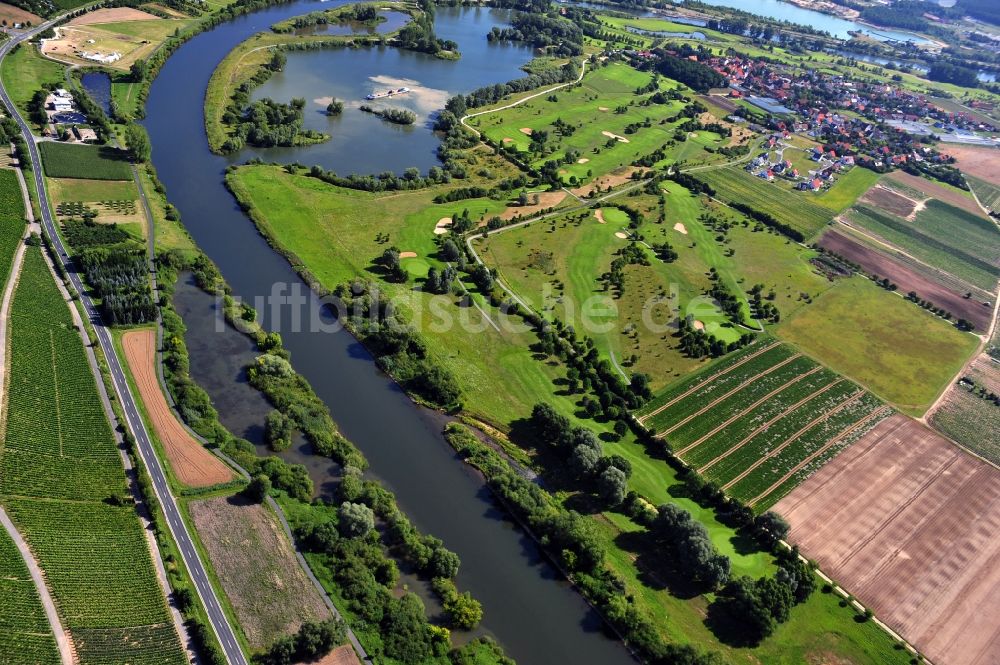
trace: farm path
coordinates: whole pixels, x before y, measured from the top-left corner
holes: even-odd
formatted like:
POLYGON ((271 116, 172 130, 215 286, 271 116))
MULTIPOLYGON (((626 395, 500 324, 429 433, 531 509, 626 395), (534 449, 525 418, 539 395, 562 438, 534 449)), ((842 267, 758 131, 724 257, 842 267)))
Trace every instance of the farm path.
MULTIPOLYGON (((28 569, 35 587, 56 640, 62 664, 69 665, 76 662, 70 636, 63 627, 42 572, 31 551, 4 509, 0 505, 0 522, 17 547, 28 569)), ((22 242, 17 248, 0 306, 0 402, 4 403, 4 411, 6 411, 7 363, 9 347, 7 333, 11 303, 26 249, 26 244, 22 242)), ((23 179, 20 179, 27 214, 30 222, 25 235, 40 230, 38 225, 34 223, 26 188, 23 179)), ((20 178, 20 169, 16 172, 20 178)))

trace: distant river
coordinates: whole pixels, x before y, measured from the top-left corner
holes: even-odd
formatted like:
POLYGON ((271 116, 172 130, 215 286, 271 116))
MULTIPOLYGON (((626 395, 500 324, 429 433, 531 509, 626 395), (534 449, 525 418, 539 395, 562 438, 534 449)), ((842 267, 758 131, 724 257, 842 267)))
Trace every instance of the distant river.
MULTIPOLYGON (((623 645, 605 635, 602 621, 544 558, 536 545, 505 518, 479 476, 462 463, 442 438, 440 419, 417 407, 377 367, 365 349, 348 333, 294 332, 290 320, 330 319, 315 298, 298 307, 260 308, 265 328, 280 330, 295 367, 311 382, 345 435, 359 447, 371 463, 370 473, 395 493, 401 507, 421 530, 439 536, 463 561, 456 583, 480 599, 486 612, 482 628, 495 636, 519 665, 624 665, 634 662, 623 645)), ((265 152, 247 151, 228 158, 209 153, 203 125, 203 99, 210 74, 224 56, 241 41, 281 20, 338 4, 299 0, 227 22, 186 42, 170 57, 150 89, 145 122, 152 141, 154 166, 195 241, 217 264, 236 295, 251 301, 277 288, 307 290, 283 258, 268 246, 222 184, 225 167, 260 153, 285 162, 320 163, 345 173, 396 170, 433 165, 437 139, 424 123, 405 131, 350 109, 332 130, 335 139, 328 145, 265 152)), ((442 100, 448 95, 521 76, 518 67, 531 56, 526 49, 486 43, 485 34, 506 17, 489 9, 438 9, 437 34, 458 42, 464 57, 456 63, 388 49, 368 51, 329 50, 289 54, 287 72, 269 83, 267 93, 279 98, 337 96, 352 100, 372 89, 380 89, 388 78, 414 80, 442 100)), ((203 325, 205 304, 183 287, 178 292, 180 309, 203 311, 189 322, 202 333, 188 335, 193 374, 212 373, 205 386, 222 412, 220 417, 251 437, 254 427, 245 415, 246 401, 237 397, 246 389, 237 367, 217 360, 226 354, 244 353, 228 334, 203 325)), ((309 465, 318 488, 328 490, 331 467, 309 465)), ((410 100, 425 117, 434 109, 416 95, 410 100)), ((313 103, 310 122, 327 122, 313 103)), ((259 423, 266 409, 259 403, 259 423)))

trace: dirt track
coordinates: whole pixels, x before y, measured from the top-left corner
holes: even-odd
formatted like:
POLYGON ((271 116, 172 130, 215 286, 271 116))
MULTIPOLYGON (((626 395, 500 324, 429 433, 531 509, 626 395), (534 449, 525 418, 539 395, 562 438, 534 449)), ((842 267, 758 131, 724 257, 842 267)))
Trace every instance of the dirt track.
POLYGON ((799 545, 806 556, 818 560, 823 569, 939 665, 993 665, 1000 662, 1000 509, 1000 470, 971 456, 915 420, 896 413, 837 456, 774 507, 793 526, 789 540, 799 545))
POLYGON ((881 278, 887 278, 898 286, 898 293, 905 294, 914 291, 922 298, 952 313, 955 318, 964 318, 973 323, 979 333, 989 328, 992 308, 982 306, 980 299, 976 297, 965 299, 962 294, 955 292, 885 255, 835 231, 828 231, 819 242, 821 247, 832 251, 862 266, 864 270, 881 278))
POLYGON ((162 443, 171 469, 179 481, 190 487, 205 487, 234 480, 235 475, 230 469, 189 434, 174 416, 160 388, 155 371, 155 332, 151 329, 127 331, 121 339, 128 364, 137 384, 142 402, 145 406, 157 436, 162 443))

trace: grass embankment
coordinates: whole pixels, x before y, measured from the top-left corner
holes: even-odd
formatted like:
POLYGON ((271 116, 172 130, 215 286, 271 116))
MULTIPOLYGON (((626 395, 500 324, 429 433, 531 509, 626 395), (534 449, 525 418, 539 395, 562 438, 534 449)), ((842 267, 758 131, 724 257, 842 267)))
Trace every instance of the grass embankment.
POLYGON ((911 415, 920 415, 947 385, 978 345, 976 337, 959 331, 951 324, 859 276, 843 281, 819 297, 809 306, 778 327, 777 333, 829 367, 866 386, 879 396, 911 415))
POLYGON ((90 180, 98 180, 123 181, 132 180, 132 173, 124 151, 112 147, 77 144, 67 144, 48 141, 39 143, 41 157, 46 176, 53 178, 74 178, 90 180))

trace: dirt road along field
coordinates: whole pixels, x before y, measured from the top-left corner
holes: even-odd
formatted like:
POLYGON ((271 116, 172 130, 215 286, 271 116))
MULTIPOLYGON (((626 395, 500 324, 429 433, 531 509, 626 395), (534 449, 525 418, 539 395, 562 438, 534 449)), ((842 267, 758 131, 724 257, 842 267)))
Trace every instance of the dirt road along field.
POLYGON ((190 487, 206 487, 231 481, 235 478, 234 472, 195 439, 177 420, 166 401, 158 382, 155 367, 155 354, 156 338, 155 331, 151 329, 127 331, 122 338, 122 343, 129 366, 154 429, 165 450, 167 460, 176 478, 182 483, 190 487))
POLYGON ((1000 662, 1000 517, 1000 470, 970 455, 915 420, 896 413, 834 458, 774 507, 792 526, 789 541, 799 545, 806 556, 818 560, 822 569, 939 665, 994 665, 1000 662))

